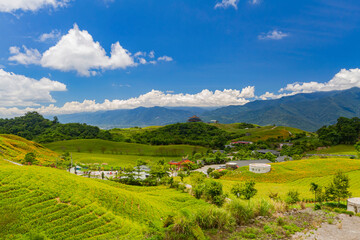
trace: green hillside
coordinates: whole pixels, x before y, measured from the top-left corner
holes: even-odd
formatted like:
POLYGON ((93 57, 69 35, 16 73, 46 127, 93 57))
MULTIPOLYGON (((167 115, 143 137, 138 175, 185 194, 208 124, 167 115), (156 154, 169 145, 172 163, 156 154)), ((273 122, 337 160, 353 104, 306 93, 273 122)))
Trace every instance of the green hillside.
POLYGON ((186 145, 178 145, 156 146, 132 143, 118 142, 109 141, 97 139, 84 139, 80 140, 76 140, 62 141, 51 143, 45 144, 43 145, 54 151, 60 152, 69 151, 67 152, 90 153, 113 154, 127 155, 152 156, 184 156, 190 154, 194 151, 199 152, 206 152, 207 149, 203 147, 186 145))
POLYGON ((46 165, 55 162, 59 155, 56 153, 48 149, 41 145, 18 136, 5 134, 0 134, 0 160, 6 159, 18 162, 24 159, 25 155, 30 152, 35 153, 36 157, 40 164, 46 165))
POLYGON ((90 179, 76 176, 62 170, 33 166, 16 166, 0 160, 0 230, 2 239, 29 239, 29 235, 36 236, 41 235, 51 239, 144 239, 150 237, 152 233, 162 228, 165 217, 169 214, 185 208, 195 210, 209 206, 204 201, 195 199, 188 194, 179 192, 165 187, 150 187, 146 188, 121 185, 113 182, 90 179))

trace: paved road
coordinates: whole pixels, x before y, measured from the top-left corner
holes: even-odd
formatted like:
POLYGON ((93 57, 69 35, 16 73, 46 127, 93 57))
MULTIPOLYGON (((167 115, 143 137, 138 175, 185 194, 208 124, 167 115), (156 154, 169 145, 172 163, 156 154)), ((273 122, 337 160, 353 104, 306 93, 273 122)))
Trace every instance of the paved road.
POLYGON ((24 166, 22 164, 15 162, 5 159, 2 159, 16 165, 20 166, 24 166))

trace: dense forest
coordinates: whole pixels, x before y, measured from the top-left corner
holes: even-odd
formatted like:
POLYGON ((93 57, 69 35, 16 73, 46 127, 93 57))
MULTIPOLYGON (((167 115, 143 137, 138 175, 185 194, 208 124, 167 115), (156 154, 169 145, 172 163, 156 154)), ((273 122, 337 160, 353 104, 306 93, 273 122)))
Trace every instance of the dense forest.
POLYGON ((180 144, 184 144, 197 145, 211 147, 223 148, 226 143, 230 140, 239 137, 239 135, 230 133, 205 123, 178 123, 163 127, 153 131, 149 131, 142 133, 137 134, 133 136, 134 140, 138 143, 157 145, 180 144))
POLYGON ((324 126, 320 128, 317 132, 319 139, 326 145, 349 144, 354 144, 358 141, 360 134, 360 119, 356 117, 350 119, 343 117, 339 117, 336 124, 328 126, 324 126))
POLYGON ((12 119, 0 119, 0 134, 12 134, 20 136, 25 138, 31 140, 41 143, 45 143, 64 140, 79 139, 100 139, 111 140, 111 134, 107 131, 101 130, 97 127, 84 124, 75 123, 63 124, 59 123, 56 116, 52 121, 45 118, 37 112, 29 112, 22 117, 16 117, 12 119))

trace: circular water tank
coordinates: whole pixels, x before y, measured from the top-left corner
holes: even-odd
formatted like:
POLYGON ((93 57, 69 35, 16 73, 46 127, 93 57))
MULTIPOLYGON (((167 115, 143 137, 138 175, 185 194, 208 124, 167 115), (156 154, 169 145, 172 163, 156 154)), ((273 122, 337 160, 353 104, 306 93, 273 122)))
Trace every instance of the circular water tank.
POLYGON ((360 213, 360 198, 351 198, 347 200, 347 210, 350 211, 354 212, 355 213, 360 213))
POLYGON ((267 164, 257 163, 253 163, 255 164, 249 164, 249 171, 256 173, 266 173, 271 171, 271 165, 267 164))

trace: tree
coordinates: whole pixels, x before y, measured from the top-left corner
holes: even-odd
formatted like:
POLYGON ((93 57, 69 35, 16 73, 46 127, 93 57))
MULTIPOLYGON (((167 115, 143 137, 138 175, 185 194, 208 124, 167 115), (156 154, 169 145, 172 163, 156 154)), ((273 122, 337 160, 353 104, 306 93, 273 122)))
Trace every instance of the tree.
POLYGON ((214 204, 218 206, 222 206, 225 200, 225 197, 223 193, 222 183, 212 180, 208 180, 205 184, 205 190, 204 190, 206 198, 212 202, 214 204))
POLYGON ((333 180, 330 184, 326 189, 325 191, 326 197, 328 200, 337 200, 339 206, 341 200, 351 196, 351 194, 349 191, 350 184, 349 181, 349 177, 339 170, 335 176, 334 176, 333 180))
POLYGON ((322 187, 319 185, 313 182, 310 185, 310 191, 314 193, 315 197, 315 206, 317 201, 323 202, 322 201, 322 187))
POLYGON ((275 162, 276 160, 276 156, 270 152, 267 152, 264 156, 264 158, 270 160, 268 161, 275 162))
POLYGON ((231 190, 231 191, 236 197, 241 198, 248 200, 249 200, 256 195, 257 191, 255 188, 255 182, 253 181, 248 181, 244 183, 239 183, 234 185, 231 190))
POLYGON ((360 159, 360 141, 355 144, 355 148, 358 154, 358 155, 360 159))
POLYGON ((38 162, 36 159, 36 157, 35 153, 30 152, 32 153, 28 153, 25 155, 24 162, 27 163, 34 164, 38 162))

